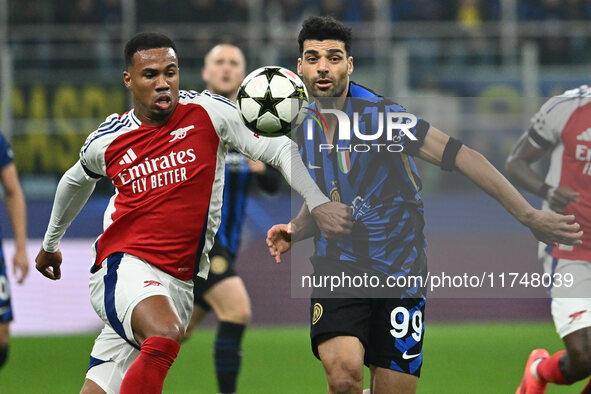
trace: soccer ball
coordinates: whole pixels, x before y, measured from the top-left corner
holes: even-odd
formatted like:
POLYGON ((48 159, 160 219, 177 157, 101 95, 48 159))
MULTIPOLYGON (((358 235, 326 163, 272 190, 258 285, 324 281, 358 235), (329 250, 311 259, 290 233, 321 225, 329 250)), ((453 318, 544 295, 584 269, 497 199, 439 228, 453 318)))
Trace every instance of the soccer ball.
POLYGON ((246 126, 256 134, 269 137, 275 137, 287 134, 301 123, 305 117, 305 109, 309 103, 308 93, 302 81, 296 74, 289 70, 278 66, 269 66, 259 68, 248 75, 241 84, 237 97, 237 104, 240 115, 246 126))

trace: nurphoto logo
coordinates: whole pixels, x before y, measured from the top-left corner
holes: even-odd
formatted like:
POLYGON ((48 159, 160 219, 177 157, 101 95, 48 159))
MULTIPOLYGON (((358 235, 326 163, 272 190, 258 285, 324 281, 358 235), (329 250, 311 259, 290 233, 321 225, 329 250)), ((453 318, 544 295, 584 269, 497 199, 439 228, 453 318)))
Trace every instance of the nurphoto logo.
MULTIPOLYGON (((417 137, 412 133, 411 129, 417 125, 417 116, 406 112, 378 112, 377 119, 377 128, 374 130, 364 131, 360 130, 360 119, 362 116, 357 112, 352 113, 351 120, 348 114, 340 110, 334 109, 325 109, 323 108, 316 110, 307 107, 309 117, 306 121, 306 137, 309 141, 313 140, 314 121, 322 132, 328 131, 328 124, 323 114, 330 114, 335 116, 337 121, 337 125, 338 140, 351 140, 352 134, 363 143, 351 144, 345 147, 337 145, 336 148, 337 152, 345 151, 350 152, 364 152, 385 150, 389 152, 401 152, 404 146, 400 143, 405 136, 412 141, 417 141, 417 137), (375 143, 379 140, 384 141, 389 143, 375 143), (386 139, 383 138, 384 132, 386 139)), ((318 148, 321 153, 324 150, 330 151, 335 147, 332 143, 321 143, 318 148)))

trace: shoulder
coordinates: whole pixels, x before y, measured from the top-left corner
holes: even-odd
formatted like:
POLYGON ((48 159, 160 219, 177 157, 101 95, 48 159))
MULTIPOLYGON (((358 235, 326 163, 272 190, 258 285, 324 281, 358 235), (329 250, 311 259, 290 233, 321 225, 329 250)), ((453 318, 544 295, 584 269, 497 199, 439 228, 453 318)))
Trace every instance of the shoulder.
POLYGON ((351 81, 349 85, 349 97, 356 99, 361 99, 369 104, 372 103, 381 108, 386 108, 391 111, 401 112, 402 111, 407 111, 404 107, 390 99, 378 94, 369 88, 352 81, 351 81))
POLYGON ((119 133, 135 129, 141 126, 141 122, 137 118, 132 110, 121 115, 115 113, 108 116, 103 123, 101 123, 99 127, 88 136, 82 148, 82 152, 84 152, 96 141, 105 139, 110 136, 111 137, 115 136, 119 133))
POLYGON ((562 111, 570 109, 574 110, 575 108, 591 101, 591 87, 587 85, 581 85, 580 87, 568 90, 559 95, 554 96, 547 100, 542 106, 539 112, 542 115, 546 116, 558 110, 562 111))
POLYGON ((191 90, 181 90, 179 93, 179 104, 203 104, 216 107, 219 107, 223 109, 236 109, 236 104, 230 100, 223 96, 218 95, 212 93, 207 90, 200 92, 195 91, 191 90))

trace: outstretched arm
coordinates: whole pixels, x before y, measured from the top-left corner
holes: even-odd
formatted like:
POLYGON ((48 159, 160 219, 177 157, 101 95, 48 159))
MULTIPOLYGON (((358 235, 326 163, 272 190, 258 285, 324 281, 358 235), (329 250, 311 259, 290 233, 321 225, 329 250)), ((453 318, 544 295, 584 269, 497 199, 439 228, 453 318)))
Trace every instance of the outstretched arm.
POLYGON ((13 271, 19 284, 23 282, 28 273, 29 266, 26 248, 27 235, 26 224, 26 206, 24 197, 19 182, 15 164, 11 163, 3 167, 0 173, 0 178, 5 194, 5 198, 6 206, 11 223, 15 242, 15 253, 13 257, 13 271))
MULTIPOLYGON (((480 188, 497 200, 505 209, 531 230, 535 237, 540 241, 550 244, 560 243, 567 244, 581 244, 580 238, 582 234, 577 223, 572 223, 575 219, 573 215, 566 216, 538 210, 532 207, 501 173, 494 168, 483 155, 465 146, 461 146, 455 158, 455 168, 470 179, 480 188)), ((445 148, 449 140, 448 136, 435 128, 431 127, 426 136, 423 144, 416 155, 434 164, 441 164, 445 148)))
POLYGON ((60 279, 61 275, 60 267, 62 259, 59 249, 59 243, 64 234, 71 223, 81 210, 92 193, 98 179, 93 179, 87 176, 79 161, 74 166, 67 171, 62 177, 58 185, 50 220, 43 242, 42 247, 35 260, 37 270, 50 279, 55 280, 60 279))

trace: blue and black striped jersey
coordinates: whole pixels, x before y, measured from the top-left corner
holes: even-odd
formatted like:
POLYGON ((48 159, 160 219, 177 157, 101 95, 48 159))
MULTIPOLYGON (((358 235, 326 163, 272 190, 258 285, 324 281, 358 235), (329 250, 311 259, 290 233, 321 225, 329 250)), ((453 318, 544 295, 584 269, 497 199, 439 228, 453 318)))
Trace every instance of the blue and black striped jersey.
MULTIPOLYGON (((246 158, 237 151, 229 151, 226 157, 224 190, 223 195, 223 201, 220 226, 216 235, 215 243, 227 250, 231 255, 234 260, 239 248, 241 232, 251 180, 253 178, 251 170, 246 158)), ((257 183, 261 190, 268 193, 273 193, 278 190, 281 178, 279 172, 268 165, 266 169, 262 174, 256 174, 257 183)))
POLYGON ((251 172, 245 157, 241 154, 235 151, 229 151, 226 157, 225 179, 221 217, 221 222, 214 242, 218 243, 230 252, 234 258, 238 250, 241 230, 247 199, 251 176, 251 172))
MULTIPOLYGON (((328 240, 319 232, 315 238, 316 256, 345 261, 358 262, 369 268, 394 276, 423 273, 425 268, 424 250, 426 243, 423 233, 424 222, 422 201, 419 195, 421 183, 413 157, 421 145, 429 127, 426 121, 419 119, 416 126, 408 130, 418 139, 414 141, 404 135, 394 140, 401 152, 389 151, 386 147, 394 141, 387 140, 385 131, 378 141, 362 140, 352 132, 351 139, 340 139, 336 130, 333 141, 326 141, 321 122, 304 121, 297 135, 301 155, 312 176, 322 190, 334 201, 339 201, 353 207, 354 228, 351 235, 340 241, 328 240), (329 150, 320 148, 320 144, 331 144, 336 148, 329 150)), ((343 110, 352 120, 352 112, 360 114, 358 128, 361 135, 375 135, 379 117, 388 112, 407 112, 403 107, 388 100, 351 81, 349 88, 349 97, 343 110)))
MULTIPOLYGON (((13 162, 13 153, 9 143, 0 132, 0 169, 1 169, 13 162)), ((0 246, 0 253, 2 253, 1 244, 0 246)), ((1 239, 1 232, 0 234, 0 241, 1 239)), ((0 257, 3 258, 3 255, 0 257)))

